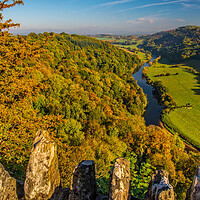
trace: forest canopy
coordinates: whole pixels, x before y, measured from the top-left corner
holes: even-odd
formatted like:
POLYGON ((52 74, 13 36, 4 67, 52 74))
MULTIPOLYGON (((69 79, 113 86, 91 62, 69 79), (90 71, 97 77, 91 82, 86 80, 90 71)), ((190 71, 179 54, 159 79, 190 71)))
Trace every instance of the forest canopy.
POLYGON ((200 59, 200 27, 198 26, 187 26, 183 27, 180 27, 176 29, 168 31, 165 31, 148 36, 143 36, 144 42, 140 47, 150 51, 154 54, 159 55, 166 58, 172 62, 179 62, 185 59, 191 58, 200 59))
MULTIPOLYGON (((184 150, 184 146, 178 136, 172 137, 159 127, 153 126, 146 127, 143 116, 147 102, 146 96, 131 75, 139 68, 142 62, 137 55, 130 54, 106 42, 99 41, 89 37, 76 35, 48 33, 39 34, 31 33, 26 36, 15 36, 5 31, 0 31, 0 161, 13 177, 24 180, 33 139, 37 130, 42 129, 49 131, 52 137, 58 146, 58 158, 63 187, 69 185, 73 168, 81 161, 86 159, 95 160, 97 176, 102 180, 106 177, 113 162, 117 157, 125 157, 131 161, 132 193, 136 196, 143 198, 146 191, 154 169, 165 169, 170 173, 171 182, 174 187, 178 199, 183 199, 190 184, 195 170, 199 162, 199 154, 192 153, 188 154, 184 150)), ((16 4, 22 1, 12 1, 16 4)))

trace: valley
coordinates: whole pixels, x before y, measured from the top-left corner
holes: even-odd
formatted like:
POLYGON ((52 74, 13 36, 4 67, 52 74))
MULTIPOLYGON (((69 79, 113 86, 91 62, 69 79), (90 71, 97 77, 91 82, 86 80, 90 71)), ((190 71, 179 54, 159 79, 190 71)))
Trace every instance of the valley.
POLYGON ((200 147, 200 137, 199 133, 200 127, 200 104, 199 89, 200 85, 199 82, 200 78, 199 74, 200 72, 199 49, 199 28, 194 26, 186 26, 188 27, 183 27, 167 32, 163 32, 147 36, 105 36, 105 34, 103 39, 130 53, 138 55, 145 63, 147 59, 147 54, 161 55, 162 59, 157 62, 151 62, 151 66, 144 69, 143 73, 148 79, 149 84, 154 85, 156 90, 155 82, 158 82, 166 88, 166 91, 159 94, 154 91, 157 95, 158 100, 164 107, 161 117, 160 117, 165 127, 173 134, 178 134, 187 142, 198 148, 200 147), (174 105, 170 105, 169 100, 165 99, 166 93, 172 100, 174 105))
POLYGON ((200 117, 200 100, 199 95, 196 91, 198 91, 199 85, 198 81, 199 77, 199 72, 194 72, 187 66, 183 64, 176 65, 164 64, 163 65, 162 60, 148 68, 147 75, 153 82, 157 81, 161 81, 163 85, 167 88, 167 93, 172 97, 176 104, 170 108, 166 112, 162 114, 162 121, 167 129, 171 132, 175 134, 176 133, 180 134, 185 140, 193 144, 197 147, 200 147, 200 137, 199 133, 200 127, 199 121, 200 117), (157 76, 161 74, 168 74, 168 76, 157 76), (185 105, 190 105, 188 107, 185 105))
MULTIPOLYGON (((124 191, 134 199, 144 200, 148 195, 153 193, 149 186, 155 178, 154 173, 158 174, 162 187, 170 182, 171 195, 173 200, 181 200, 186 199, 188 188, 194 183, 193 178, 200 161, 200 152, 187 149, 184 141, 200 149, 200 97, 200 26, 179 26, 189 22, 199 24, 198 17, 190 16, 198 21, 190 21, 186 18, 182 19, 180 12, 173 20, 166 16, 162 18, 146 18, 145 16, 159 13, 161 7, 170 7, 180 11, 185 7, 182 1, 148 2, 140 2, 123 0, 110 2, 94 1, 58 1, 40 1, 6 0, 0 2, 0 144, 0 199, 4 200, 11 199, 12 192, 15 199, 63 199, 51 195, 55 192, 58 197, 60 192, 71 200, 72 187, 77 194, 77 189, 91 200, 103 199, 112 190, 109 183, 110 172, 115 164, 117 170, 114 176, 118 178, 112 183, 119 186, 115 191, 124 191), (89 188, 94 185, 94 195, 90 196, 84 188, 74 185, 74 180, 84 183, 89 188), (154 33, 161 30, 160 25, 166 21, 174 29, 154 33), (73 169, 77 169, 80 163, 84 163, 87 167, 76 172, 72 178, 73 169), (89 180, 93 177, 96 183, 80 181, 77 177, 89 180), (119 181, 119 177, 126 177, 125 181, 128 189, 124 187, 124 183, 119 181), (14 18, 22 20, 21 30, 13 30, 21 26, 14 18), (89 164, 93 168, 92 177, 88 174, 89 164), (40 191, 37 197, 32 197, 32 192, 40 191), (119 160, 123 163, 121 170, 118 164, 119 160), (48 190, 54 181, 55 187, 48 190), (100 34, 107 32, 117 35, 100 34), (128 175, 122 175, 122 171, 126 171, 128 175), (25 9, 20 7, 26 3, 25 9), (2 191, 11 191, 6 194, 2 191), (44 197, 46 190, 48 194, 44 197), (162 170, 163 175, 159 174, 162 170)), ((196 8, 195 4, 191 4, 186 10, 196 8)), ((157 194, 160 186, 155 182, 157 194)), ((128 199, 125 196, 113 199, 128 199)))

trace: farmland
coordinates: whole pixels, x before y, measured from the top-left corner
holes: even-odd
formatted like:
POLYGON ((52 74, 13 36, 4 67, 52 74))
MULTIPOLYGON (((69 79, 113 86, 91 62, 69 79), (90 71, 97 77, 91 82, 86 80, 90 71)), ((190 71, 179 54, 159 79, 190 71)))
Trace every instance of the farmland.
POLYGON ((162 116, 162 120, 167 128, 173 133, 177 132, 184 138, 188 141, 196 146, 200 147, 200 132, 199 134, 200 126, 199 120, 200 118, 200 105, 199 90, 200 92, 199 83, 199 76, 198 72, 200 71, 200 61, 192 60, 176 65, 165 64, 166 62, 161 61, 154 65, 148 68, 147 74, 150 79, 154 81, 161 81, 163 85, 167 87, 169 95, 173 98, 176 104, 176 108, 162 116), (168 76, 158 76, 162 74, 168 74, 168 76), (187 104, 192 106, 188 107, 185 107, 187 104))

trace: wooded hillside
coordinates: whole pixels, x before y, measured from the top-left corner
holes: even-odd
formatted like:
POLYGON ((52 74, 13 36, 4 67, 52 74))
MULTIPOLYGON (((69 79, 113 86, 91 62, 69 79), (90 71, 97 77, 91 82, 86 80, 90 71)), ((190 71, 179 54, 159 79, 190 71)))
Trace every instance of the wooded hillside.
POLYGON ((196 26, 184 26, 186 27, 181 27, 173 30, 161 32, 148 36, 143 37, 144 41, 144 42, 140 47, 150 51, 155 54, 160 55, 168 59, 173 62, 178 62, 188 58, 191 58, 200 59, 200 27, 196 26))
MULTIPOLYGON (((99 189, 103 194, 106 190, 107 176, 113 160, 117 157, 125 157, 131 161, 131 172, 133 189, 131 194, 143 198, 154 169, 165 169, 171 174, 171 182, 174 188, 178 199, 183 199, 187 189, 192 180, 194 172, 199 163, 199 154, 192 153, 188 155, 184 150, 184 145, 177 136, 172 137, 158 127, 152 126, 146 127, 142 116, 147 103, 146 98, 142 90, 131 76, 134 71, 142 64, 138 56, 127 53, 107 43, 83 36, 49 33, 38 34, 32 33, 27 36, 15 36, 3 30, 8 23, 1 20, 0 45, 0 161, 14 178, 24 179, 33 139, 37 130, 41 129, 49 131, 51 138, 58 144, 58 156, 62 185, 69 185, 73 168, 84 159, 95 160, 99 189)), ((1 4, 3 9, 7 0, 1 4)), ((13 5, 23 1, 14 1, 13 5)))
POLYGON ((184 146, 177 137, 170 137, 159 128, 154 126, 146 127, 142 116, 146 103, 146 98, 142 90, 131 76, 134 70, 141 64, 137 56, 129 54, 107 43, 83 36, 47 33, 37 35, 33 33, 27 36, 20 36, 16 37, 4 31, 1 35, 1 79, 0 92, 1 98, 0 110, 1 138, 0 153, 1 163, 17 178, 23 179, 28 161, 34 134, 38 129, 44 129, 49 131, 52 137, 58 144, 59 163, 63 185, 68 185, 72 170, 77 163, 85 159, 92 159, 96 161, 97 167, 97 173, 99 177, 106 176, 113 160, 122 155, 132 161, 132 168, 133 184, 137 184, 139 188, 134 188, 133 194, 140 196, 146 191, 154 168, 163 168, 170 172, 176 192, 176 185, 183 195, 186 187, 180 188, 178 184, 190 184, 189 178, 191 178, 198 164, 199 159, 198 155, 184 153, 184 146))

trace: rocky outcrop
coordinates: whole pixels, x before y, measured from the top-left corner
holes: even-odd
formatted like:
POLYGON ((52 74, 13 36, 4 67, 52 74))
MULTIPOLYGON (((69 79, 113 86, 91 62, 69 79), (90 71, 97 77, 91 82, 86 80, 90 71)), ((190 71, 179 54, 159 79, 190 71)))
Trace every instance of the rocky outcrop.
MULTIPOLYGON (((54 141, 50 137, 48 132, 44 131, 38 131, 34 140, 29 162, 28 164, 25 183, 11 177, 0 163, 0 200, 69 200, 138 200, 138 199, 130 195, 130 164, 128 160, 123 158, 118 158, 111 170, 110 177, 109 191, 108 195, 96 194, 97 184, 96 186, 95 171, 95 163, 91 160, 82 161, 74 170, 70 189, 68 188, 62 188, 60 184, 60 176, 58 168, 57 147, 54 141)), ((174 200, 174 194, 173 187, 169 184, 168 173, 163 170, 157 170, 154 174, 150 183, 148 191, 145 196, 145 200, 174 200)), ((200 200, 200 164, 194 176, 193 182, 187 193, 187 196, 186 200, 200 200)))
POLYGON ((186 200, 200 200, 200 165, 199 165, 195 173, 192 184, 191 185, 187 192, 186 200))
POLYGON ((17 195, 16 184, 16 180, 9 175, 9 174, 4 168, 2 164, 0 164, 0 199, 3 200, 16 200, 18 199, 17 195))
POLYGON ((68 200, 68 197, 70 189, 69 188, 65 188, 57 187, 54 193, 50 199, 48 200, 68 200))
POLYGON ((17 195, 19 200, 23 200, 25 195, 24 192, 24 182, 19 180, 16 180, 16 185, 17 195))
POLYGON ((57 147, 55 143, 50 137, 48 132, 44 131, 38 131, 34 140, 33 145, 31 152, 30 159, 28 165, 26 174, 26 178, 24 188, 25 192, 25 196, 27 200, 33 200, 48 199, 51 197, 55 190, 60 184, 60 176, 58 168, 57 147))
POLYGON ((97 194, 96 200, 108 200, 108 196, 107 195, 97 194))
POLYGON ((173 187, 169 184, 168 173, 164 170, 156 170, 156 171, 152 177, 152 179, 150 183, 148 191, 146 195, 145 200, 174 200, 174 194, 173 187))
POLYGON ((126 159, 122 158, 118 158, 115 163, 112 169, 111 170, 110 179, 109 194, 109 200, 130 200, 131 197, 130 192, 130 162, 126 159))
POLYGON ((96 199, 96 188, 95 169, 95 162, 90 160, 84 160, 86 161, 82 161, 79 165, 78 164, 74 170, 73 175, 72 181, 70 189, 69 200, 92 200, 96 199))

